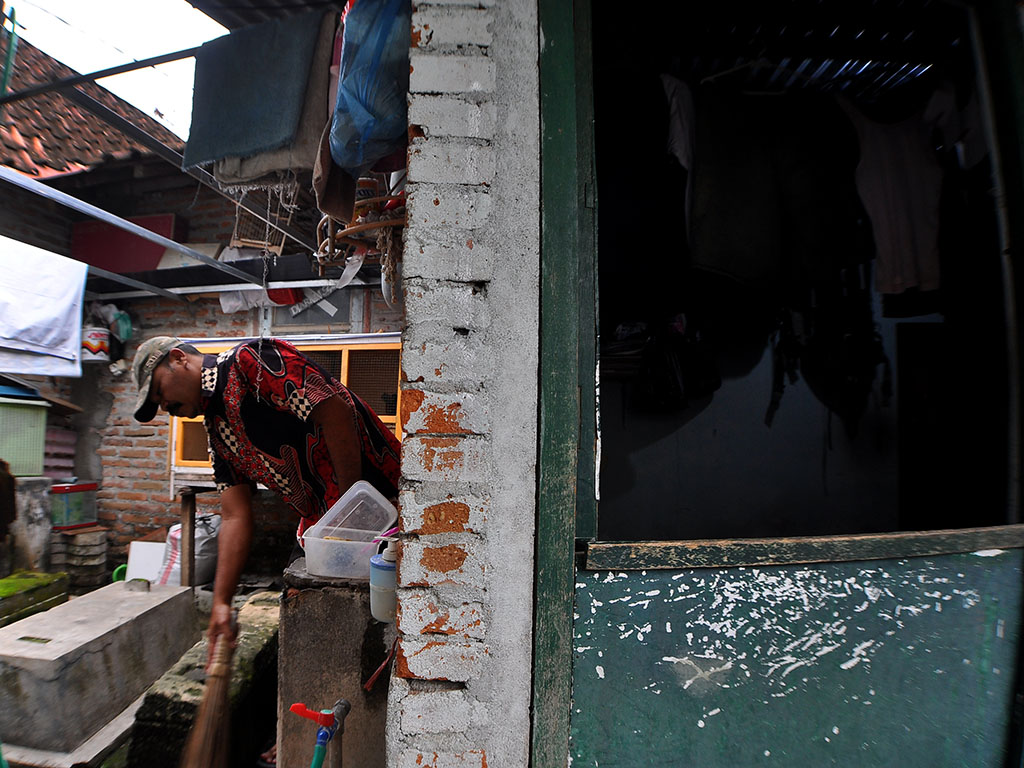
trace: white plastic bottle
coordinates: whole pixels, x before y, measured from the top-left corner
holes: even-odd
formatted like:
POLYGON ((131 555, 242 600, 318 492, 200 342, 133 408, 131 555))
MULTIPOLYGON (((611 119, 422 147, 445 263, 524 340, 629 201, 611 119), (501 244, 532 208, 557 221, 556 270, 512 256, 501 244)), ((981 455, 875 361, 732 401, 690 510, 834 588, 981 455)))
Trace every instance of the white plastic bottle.
POLYGON ((370 570, 370 608, 372 617, 383 622, 391 623, 395 621, 397 604, 396 595, 396 577, 397 541, 393 538, 388 538, 385 551, 380 554, 376 554, 371 557, 370 570))

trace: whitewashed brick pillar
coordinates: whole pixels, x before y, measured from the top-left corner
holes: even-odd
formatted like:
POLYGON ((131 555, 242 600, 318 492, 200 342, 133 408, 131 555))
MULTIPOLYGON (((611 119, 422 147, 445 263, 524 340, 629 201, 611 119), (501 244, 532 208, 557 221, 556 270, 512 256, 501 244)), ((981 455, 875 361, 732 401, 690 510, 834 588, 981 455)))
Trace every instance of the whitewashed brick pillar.
POLYGON ((404 429, 399 580, 399 649, 388 701, 388 765, 401 768, 525 766, 528 762, 536 454, 539 273, 539 113, 537 8, 530 0, 467 2, 414 3, 409 106, 410 135, 407 226, 403 266, 406 318, 403 340, 403 396, 404 429))

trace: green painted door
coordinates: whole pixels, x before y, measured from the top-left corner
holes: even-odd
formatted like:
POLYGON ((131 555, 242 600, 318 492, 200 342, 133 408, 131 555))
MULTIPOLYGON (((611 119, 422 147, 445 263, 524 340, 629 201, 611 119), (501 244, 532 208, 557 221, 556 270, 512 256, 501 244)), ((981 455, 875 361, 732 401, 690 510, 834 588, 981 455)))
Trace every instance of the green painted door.
POLYGON ((932 768, 943 766, 997 766, 1004 765, 1020 630, 1022 549, 903 559, 744 568, 648 570, 581 570, 577 573, 574 641, 571 752, 573 766, 892 766, 932 768))
MULTIPOLYGON (((1019 667, 1024 527, 1008 526, 959 532, 748 541, 598 543, 596 458, 596 304, 593 161, 587 1, 540 0, 542 120, 542 187, 541 426, 537 533, 532 766, 746 766, 776 764, 807 766, 1019 766, 1019 667)), ((1014 72, 1023 71, 1015 6, 1008 0, 989 0, 973 10, 990 47, 985 53, 994 98, 1008 105, 993 129, 1002 150, 1007 242, 1024 238, 1024 96, 1014 72)), ((1015 282, 1012 289, 1019 315, 1023 293, 1015 282)))

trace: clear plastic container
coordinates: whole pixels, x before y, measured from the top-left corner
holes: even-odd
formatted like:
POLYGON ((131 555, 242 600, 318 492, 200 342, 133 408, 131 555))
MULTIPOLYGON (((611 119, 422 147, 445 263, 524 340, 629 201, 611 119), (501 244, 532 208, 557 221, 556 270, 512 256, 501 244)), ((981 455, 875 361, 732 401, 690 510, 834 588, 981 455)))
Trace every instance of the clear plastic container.
POLYGON ((55 529, 67 529, 94 524, 97 520, 96 507, 96 492, 99 484, 92 482, 82 482, 71 484, 53 484, 50 489, 51 513, 52 522, 55 529))
POLYGON ((308 574, 327 577, 369 580, 370 576, 370 559, 376 552, 379 545, 372 540, 381 532, 355 530, 337 529, 329 538, 311 537, 307 531, 304 538, 305 546, 306 568, 308 574))
POLYGON ((397 520, 397 512, 394 506, 375 488, 368 481, 360 480, 351 486, 320 520, 306 532, 305 537, 327 538, 333 530, 343 529, 372 531, 376 534, 386 529, 397 520))
POLYGON ((394 525, 397 519, 397 510, 367 481, 357 481, 320 520, 304 533, 307 572, 313 575, 338 578, 370 579, 370 557, 376 553, 378 545, 372 540, 394 525))

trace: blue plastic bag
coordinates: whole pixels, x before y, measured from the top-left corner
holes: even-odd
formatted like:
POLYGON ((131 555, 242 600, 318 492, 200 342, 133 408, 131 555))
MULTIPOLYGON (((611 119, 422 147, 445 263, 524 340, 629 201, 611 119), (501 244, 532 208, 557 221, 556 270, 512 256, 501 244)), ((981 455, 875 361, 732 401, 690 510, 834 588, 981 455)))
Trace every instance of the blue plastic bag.
POLYGON ((411 16, 411 0, 359 0, 348 13, 345 20, 341 68, 337 100, 329 138, 331 153, 335 163, 355 178, 380 159, 400 148, 406 140, 411 16))

